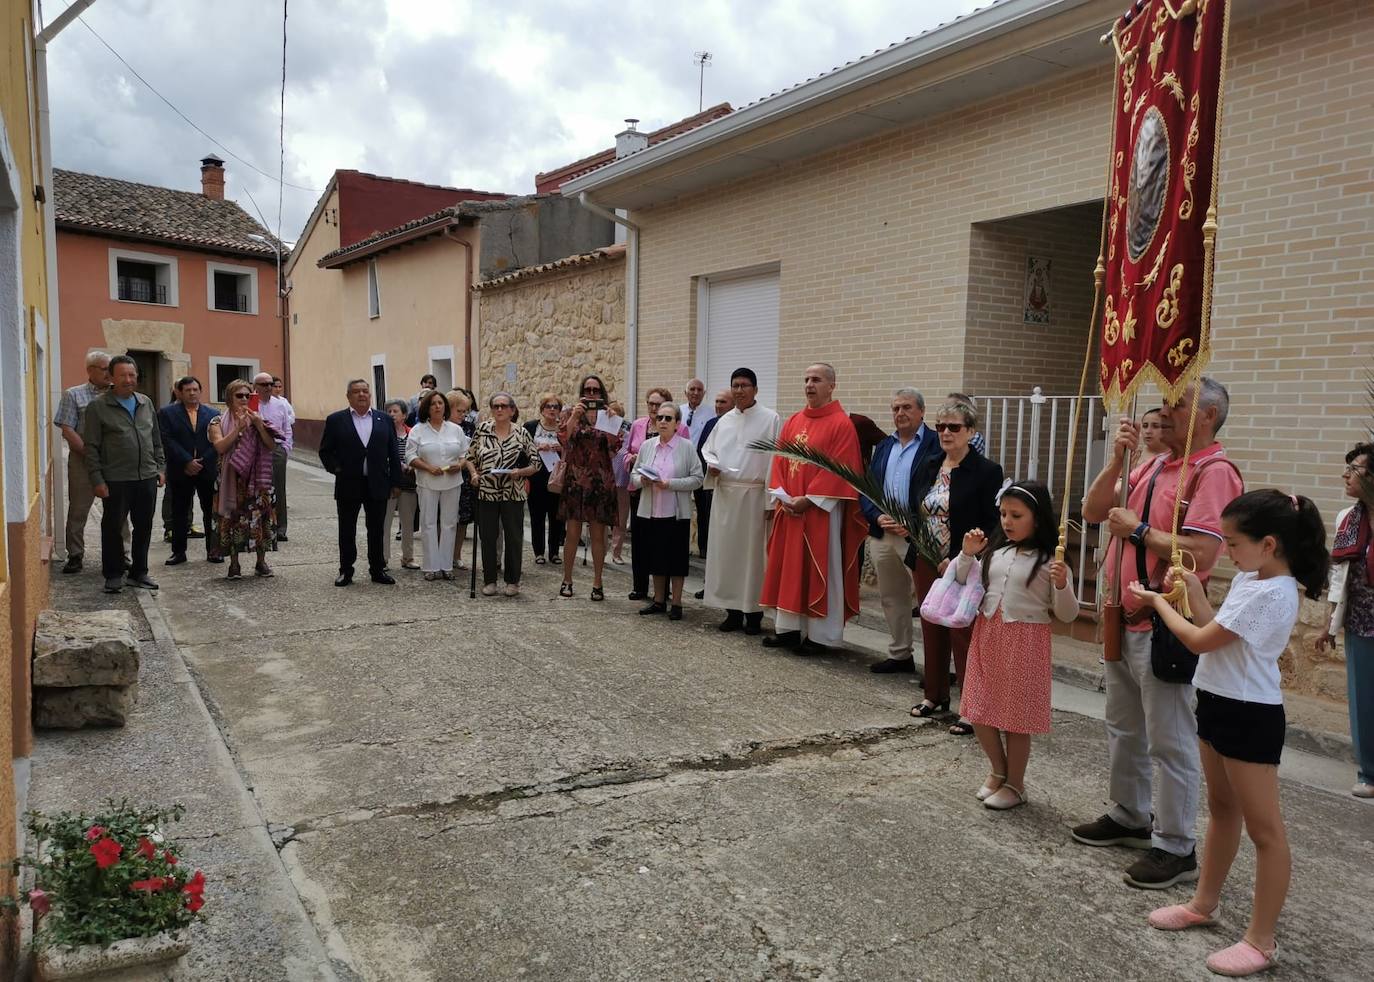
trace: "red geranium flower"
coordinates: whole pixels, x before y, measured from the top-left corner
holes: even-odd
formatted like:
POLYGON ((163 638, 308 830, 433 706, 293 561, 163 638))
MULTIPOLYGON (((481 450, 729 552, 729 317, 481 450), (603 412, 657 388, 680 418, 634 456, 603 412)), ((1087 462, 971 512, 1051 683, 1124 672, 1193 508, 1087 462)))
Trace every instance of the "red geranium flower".
POLYGON ((171 882, 170 878, 160 876, 133 882, 130 889, 137 890, 143 890, 150 893, 162 890, 171 882))
POLYGON ((202 897, 198 895, 189 898, 187 905, 187 908, 190 912, 195 913, 199 911, 203 906, 204 902, 202 897))
POLYGON ((92 825, 85 834, 87 841, 94 841, 104 836, 106 832, 105 828, 97 825, 92 825))
POLYGON ((140 855, 150 860, 154 859, 156 855, 156 848, 150 840, 146 837, 141 836, 138 841, 136 852, 140 855))
POLYGON ((41 915, 46 914, 50 911, 51 905, 48 895, 41 889, 35 888, 30 891, 28 896, 31 909, 37 914, 41 915))
POLYGON ((182 888, 187 894, 194 898, 198 898, 202 896, 204 891, 205 878, 203 872, 198 870, 194 875, 182 888))
POLYGON ((114 840, 109 838, 104 838, 94 844, 90 849, 91 854, 95 857, 97 865, 101 870, 117 863, 122 852, 122 846, 114 840))
POLYGON ((173 866, 177 865, 178 861, 177 857, 175 856, 169 851, 164 851, 164 859, 168 864, 173 866))

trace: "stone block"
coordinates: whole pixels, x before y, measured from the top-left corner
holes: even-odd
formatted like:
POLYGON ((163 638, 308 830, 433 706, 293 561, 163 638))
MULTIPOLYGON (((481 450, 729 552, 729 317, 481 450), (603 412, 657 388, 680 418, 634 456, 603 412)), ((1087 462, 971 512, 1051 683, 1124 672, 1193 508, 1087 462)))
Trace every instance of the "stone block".
POLYGON ((137 682, 126 686, 99 685, 55 688, 35 686, 33 703, 34 727, 42 729, 78 729, 90 727, 119 727, 124 725, 137 700, 137 682))
POLYGON ((129 613, 120 609, 78 613, 45 610, 40 613, 36 626, 32 680, 34 687, 126 686, 137 682, 140 663, 138 643, 129 613))

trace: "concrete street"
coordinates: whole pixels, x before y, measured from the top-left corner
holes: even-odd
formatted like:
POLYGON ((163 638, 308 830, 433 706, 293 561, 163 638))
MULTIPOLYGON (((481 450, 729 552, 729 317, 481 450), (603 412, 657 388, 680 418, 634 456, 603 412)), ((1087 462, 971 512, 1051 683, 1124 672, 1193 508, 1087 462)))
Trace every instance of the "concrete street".
MULTIPOLYGON (((290 541, 271 557, 277 577, 228 583, 193 541, 189 565, 162 568, 169 547, 155 542, 152 572, 164 588, 150 601, 147 663, 172 689, 145 682, 139 714, 174 713, 207 731, 201 787, 221 787, 230 804, 131 779, 118 748, 145 730, 39 738, 31 804, 54 808, 113 792, 188 800, 188 824, 218 850, 204 857, 220 908, 202 931, 196 978, 489 979, 1203 979, 1205 954, 1239 938, 1249 913, 1253 850, 1244 843, 1225 896, 1220 929, 1169 936, 1144 924, 1153 906, 1186 899, 1186 888, 1150 893, 1125 886, 1120 872, 1138 853, 1074 845, 1066 829, 1104 810, 1106 754, 1099 695, 1057 687, 1055 732, 1033 749, 1026 807, 999 815, 972 798, 987 769, 976 743, 908 717, 919 691, 911 678, 869 674, 872 652, 806 659, 764 651, 755 640, 715 631, 718 615, 690 601, 684 622, 635 616, 625 570, 607 571, 607 603, 589 603, 590 568, 577 567, 575 599, 557 598, 558 572, 527 563, 523 596, 468 599, 467 583, 430 583, 397 568, 398 587, 359 583, 337 590, 332 484, 320 470, 292 463, 290 541), (62 781, 46 772, 103 752, 102 779, 62 781), (198 707, 201 696, 219 727, 233 763, 198 707), (263 941, 234 949, 232 925, 263 941)), ((1294 884, 1280 925, 1281 979, 1368 979, 1374 970, 1374 805, 1348 797, 1352 766, 1294 751, 1285 756, 1284 805, 1294 852, 1294 884)), ((96 574, 62 580, 56 605, 101 604, 96 574)))

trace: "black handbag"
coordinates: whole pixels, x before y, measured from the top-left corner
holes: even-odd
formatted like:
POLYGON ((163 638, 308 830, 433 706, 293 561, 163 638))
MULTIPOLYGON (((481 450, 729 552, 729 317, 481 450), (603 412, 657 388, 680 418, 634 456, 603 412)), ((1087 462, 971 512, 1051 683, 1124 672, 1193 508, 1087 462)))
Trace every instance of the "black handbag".
MULTIPOLYGON (((1157 611, 1150 614, 1151 630, 1151 672, 1160 681, 1177 684, 1191 684, 1200 658, 1184 645, 1165 624, 1157 611)), ((1138 580, 1154 592, 1162 592, 1162 584, 1151 582, 1148 576, 1145 557, 1146 550, 1143 544, 1136 547, 1136 559, 1138 580)), ((1162 462, 1154 471, 1150 479, 1142 512, 1148 518, 1156 479, 1164 466, 1162 462)))

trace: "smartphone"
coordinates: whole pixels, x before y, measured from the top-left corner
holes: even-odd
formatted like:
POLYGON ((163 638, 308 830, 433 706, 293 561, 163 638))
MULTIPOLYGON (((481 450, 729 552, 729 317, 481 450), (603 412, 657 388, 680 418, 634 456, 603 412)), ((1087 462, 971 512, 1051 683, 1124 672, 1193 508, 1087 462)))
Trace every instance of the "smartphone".
POLYGON ((259 412, 260 401, 259 396, 256 392, 252 392, 248 401, 248 407, 251 412, 259 412))
POLYGON ((606 401, 598 399, 583 399, 582 403, 585 409, 590 412, 602 410, 606 408, 606 401))

